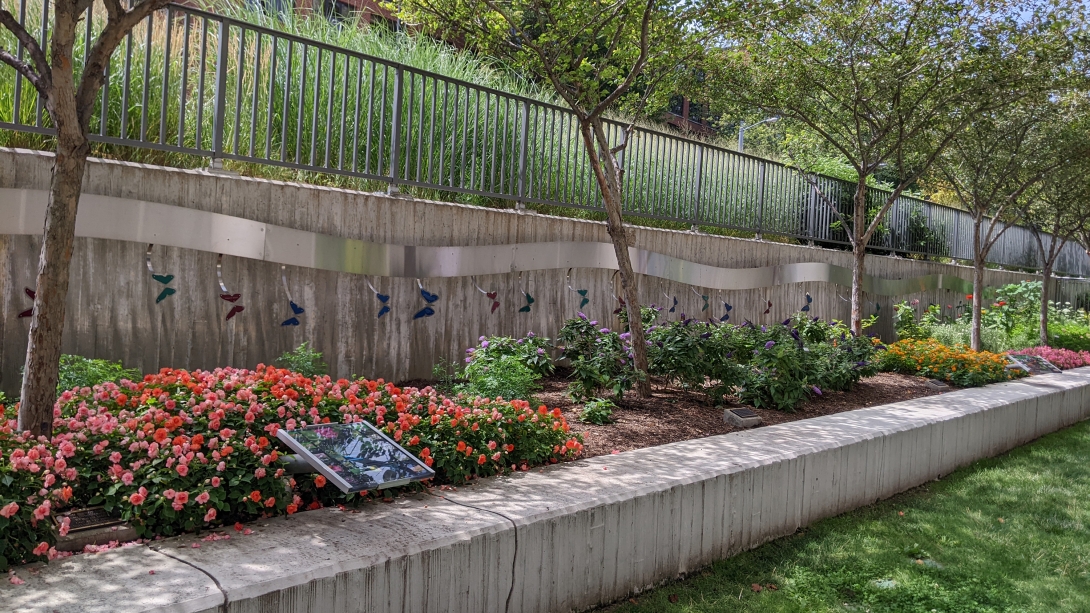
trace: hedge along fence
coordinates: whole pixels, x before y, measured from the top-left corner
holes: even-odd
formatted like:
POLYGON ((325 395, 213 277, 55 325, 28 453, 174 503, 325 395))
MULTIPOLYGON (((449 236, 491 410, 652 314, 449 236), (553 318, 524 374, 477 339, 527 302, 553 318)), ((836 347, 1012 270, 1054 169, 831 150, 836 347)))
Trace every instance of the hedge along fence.
MULTIPOLYGON (((411 43, 437 73, 406 65, 406 57, 385 60, 360 50, 362 40, 378 41, 377 35, 360 36, 317 19, 267 17, 252 11, 227 7, 223 16, 173 4, 138 26, 115 53, 92 125, 95 140, 112 146, 130 145, 158 152, 141 161, 170 163, 181 156, 211 157, 413 187, 425 196, 454 193, 474 204, 506 200, 599 211, 601 202, 572 112, 542 99, 502 90, 511 88, 533 95, 531 87, 499 72, 485 70, 485 79, 466 80, 482 63, 465 54, 435 52, 439 43, 411 43)), ((626 212, 641 217, 815 241, 825 246, 845 246, 848 240, 835 215, 798 170, 698 141, 639 127, 624 153, 626 212)), ((898 200, 872 244, 876 248, 902 253, 969 259, 971 221, 965 213, 904 196, 898 200)), ((0 127, 48 135, 49 119, 30 86, 7 67, 0 70, 0 127)), ((991 253, 992 262, 1025 268, 1038 267, 1035 240, 1026 228, 1011 228, 991 253)), ((18 18, 43 39, 48 32, 49 0, 21 0, 18 18)), ((843 215, 851 216, 853 184, 819 176, 815 183, 843 215)), ((1066 274, 1090 274, 1090 258, 1070 244, 1056 266, 1066 274)), ((75 55, 79 67, 105 16, 92 10, 75 55)), ((623 125, 610 121, 606 131, 614 144, 623 138, 623 125)), ((867 208, 875 212, 887 193, 872 188, 867 208)), ((0 39, 9 49, 17 46, 6 31, 0 39)))

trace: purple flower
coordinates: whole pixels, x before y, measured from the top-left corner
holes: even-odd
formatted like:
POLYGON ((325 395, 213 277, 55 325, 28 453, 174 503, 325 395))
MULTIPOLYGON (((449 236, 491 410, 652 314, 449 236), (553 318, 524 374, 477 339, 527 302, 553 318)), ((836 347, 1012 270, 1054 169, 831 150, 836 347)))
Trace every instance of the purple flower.
POLYGON ((465 360, 466 363, 470 363, 472 362, 472 358, 468 357, 465 360))
POLYGON ((535 336, 535 334, 531 331, 529 331, 526 336, 528 337, 526 338, 534 338, 535 336))
POLYGON ((764 325, 761 326, 761 331, 763 332, 767 332, 767 327, 764 325))
POLYGON ((599 323, 598 322, 597 320, 592 320, 591 322, 590 320, 590 325, 595 326, 599 323))
POLYGON ((537 354, 539 355, 543 355, 545 354, 545 350, 542 348, 538 348, 537 350, 537 354))
POLYGON ((525 339, 521 339, 521 338, 516 341, 516 344, 520 345, 523 344, 525 339))
POLYGON ((475 348, 468 348, 466 351, 467 354, 473 354, 475 350, 473 349, 475 348))
POLYGON ((812 386, 812 389, 814 393, 820 396, 822 395, 822 392, 820 388, 816 386, 812 386))
POLYGON ((765 347, 765 349, 770 349, 776 345, 775 341, 771 341, 766 342, 765 347))
POLYGON ((484 336, 480 336, 478 340, 481 341, 485 341, 486 339, 486 337, 484 336))
POLYGON ((610 333, 610 329, 606 328, 602 328, 598 331, 602 334, 606 334, 610 333))
POLYGON ((587 317, 584 313, 580 312, 578 312, 578 317, 584 320, 588 319, 587 318, 587 317))
POLYGON ((630 332, 626 332, 619 335, 619 338, 623 340, 628 340, 631 336, 630 332))
POLYGON ((483 348, 487 348, 489 345, 489 341, 485 340, 481 341, 481 347, 483 348))

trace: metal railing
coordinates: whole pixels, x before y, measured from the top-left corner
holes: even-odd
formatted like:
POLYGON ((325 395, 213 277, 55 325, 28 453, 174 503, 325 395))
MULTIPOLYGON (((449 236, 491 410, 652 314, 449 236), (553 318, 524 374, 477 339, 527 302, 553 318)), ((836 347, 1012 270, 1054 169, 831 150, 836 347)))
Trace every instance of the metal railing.
MULTIPOLYGON (((600 194, 590 170, 575 116, 563 107, 455 79, 189 7, 172 4, 136 27, 114 54, 91 127, 94 141, 356 177, 403 185, 531 203, 601 210, 600 194)), ((638 126, 623 154, 625 213, 636 216, 788 237, 824 246, 843 247, 849 242, 827 202, 833 202, 844 217, 851 218, 853 183, 822 176, 815 178, 824 200, 803 174, 791 167, 674 134, 638 126)), ((870 247, 895 253, 972 259, 971 218, 965 212, 905 196, 897 200, 870 247)), ((0 128, 51 134, 45 109, 32 88, 10 68, 0 69, 0 128)), ((993 249, 988 260, 1004 267, 1041 268, 1035 241, 1029 229, 1013 226, 993 249)), ((48 35, 50 0, 21 0, 18 19, 43 38, 48 35)), ((1090 277, 1090 259, 1078 245, 1068 244, 1056 265, 1057 273, 1090 277)), ((88 17, 75 60, 80 67, 105 16, 94 12, 88 17)), ((623 137, 623 125, 610 121, 606 133, 615 144, 623 137)), ((871 207, 889 195, 881 190, 871 189, 871 207)), ((5 33, 4 48, 17 48, 5 33)))

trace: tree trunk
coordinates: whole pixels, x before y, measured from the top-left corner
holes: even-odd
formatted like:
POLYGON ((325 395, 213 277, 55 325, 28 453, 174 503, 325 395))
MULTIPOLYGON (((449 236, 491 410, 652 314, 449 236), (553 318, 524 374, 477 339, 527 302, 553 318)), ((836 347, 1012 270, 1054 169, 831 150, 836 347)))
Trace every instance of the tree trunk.
MULTIPOLYGON (((70 123, 63 120, 58 123, 57 144, 36 283, 36 292, 29 335, 18 419, 18 430, 28 430, 35 435, 50 436, 52 432, 53 410, 59 376, 59 363, 78 205, 89 147, 77 120, 70 123)), ((74 98, 70 92, 71 110, 74 116, 74 98)))
POLYGON ((1049 295, 1049 287, 1052 274, 1052 263, 1048 262, 1045 266, 1042 272, 1042 289, 1041 293, 1039 337, 1040 345, 1047 346, 1049 342, 1048 335, 1048 317, 1049 295))
POLYGON ((866 230, 866 177, 861 176, 857 184, 854 200, 853 227, 847 230, 852 233, 852 242, 854 256, 851 295, 851 307, 850 328, 852 332, 858 335, 862 334, 863 306, 863 280, 865 273, 866 241, 864 237, 866 230))
POLYGON ((970 346, 973 351, 981 351, 981 316, 985 255, 983 251, 981 236, 981 226, 983 221, 982 217, 974 219, 973 234, 974 262, 972 308, 972 316, 970 346))
POLYGON ((637 384, 638 396, 648 399, 651 395, 650 383, 646 376, 648 369, 647 350, 638 294, 638 282, 632 267, 629 251, 629 243, 623 222, 622 212, 623 196, 621 185, 622 170, 607 146, 599 147, 599 138, 604 136, 600 120, 581 121, 581 131, 589 160, 602 194, 607 217, 607 230, 615 250, 623 294, 629 321, 629 330, 635 368, 642 376, 637 384))

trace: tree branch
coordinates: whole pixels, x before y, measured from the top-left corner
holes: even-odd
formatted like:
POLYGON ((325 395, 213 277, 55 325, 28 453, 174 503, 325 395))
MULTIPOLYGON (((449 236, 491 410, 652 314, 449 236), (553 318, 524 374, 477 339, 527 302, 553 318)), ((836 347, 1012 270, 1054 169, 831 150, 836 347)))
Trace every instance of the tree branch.
POLYGON ((14 34, 20 45, 27 50, 34 65, 34 69, 32 72, 30 65, 19 60, 16 56, 5 50, 0 50, 0 60, 16 69, 23 76, 31 82, 41 95, 47 96, 52 86, 51 71, 45 54, 38 42, 7 9, 0 9, 0 24, 14 34))

